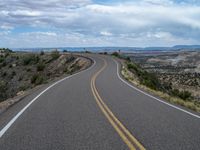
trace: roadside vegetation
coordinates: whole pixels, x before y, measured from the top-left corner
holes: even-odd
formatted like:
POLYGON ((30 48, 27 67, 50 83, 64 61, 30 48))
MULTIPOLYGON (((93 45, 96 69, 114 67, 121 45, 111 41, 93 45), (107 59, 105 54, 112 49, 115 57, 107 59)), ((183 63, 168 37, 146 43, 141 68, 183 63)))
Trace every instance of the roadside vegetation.
POLYGON ((200 112, 200 102, 195 100, 194 99, 189 91, 185 90, 174 89, 169 83, 164 83, 159 80, 155 73, 149 72, 148 72, 142 68, 137 64, 132 61, 131 61, 129 57, 125 57, 116 52, 115 51, 112 55, 121 59, 122 61, 122 68, 121 73, 125 79, 132 83, 138 87, 156 96, 158 96, 172 103, 178 104, 182 106, 184 106, 195 111, 200 112))
POLYGON ((21 52, 14 52, 9 49, 2 48, 0 51, 0 102, 1 102, 7 99, 23 93, 25 91, 34 87, 48 82, 66 74, 71 74, 88 66, 90 63, 89 61, 81 57, 76 56, 72 54, 60 54, 60 52, 56 50, 51 52, 44 52, 42 51, 37 53, 21 52))

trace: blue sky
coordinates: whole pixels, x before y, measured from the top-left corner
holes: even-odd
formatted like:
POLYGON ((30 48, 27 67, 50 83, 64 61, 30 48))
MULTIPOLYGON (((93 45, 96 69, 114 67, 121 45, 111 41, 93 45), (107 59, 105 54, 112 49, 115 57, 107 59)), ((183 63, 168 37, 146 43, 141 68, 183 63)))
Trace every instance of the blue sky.
POLYGON ((79 47, 94 46, 138 46, 142 47, 151 46, 171 46, 179 44, 200 44, 200 0, 41 0, 28 1, 26 0, 0 0, 0 47, 56 47, 75 46, 79 47))

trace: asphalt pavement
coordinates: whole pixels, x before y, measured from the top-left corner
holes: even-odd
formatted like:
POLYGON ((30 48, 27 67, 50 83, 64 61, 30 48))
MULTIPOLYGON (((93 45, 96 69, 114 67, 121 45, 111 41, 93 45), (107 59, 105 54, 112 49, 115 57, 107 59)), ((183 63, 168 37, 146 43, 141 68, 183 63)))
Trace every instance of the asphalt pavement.
POLYGON ((112 57, 92 54, 88 56, 94 60, 94 64, 88 69, 77 74, 73 75, 53 84, 49 84, 29 95, 0 115, 0 150, 112 150, 140 149, 157 150, 200 150, 200 120, 199 115, 184 108, 177 106, 180 110, 159 101, 129 86, 118 77, 117 70, 117 64, 112 57))

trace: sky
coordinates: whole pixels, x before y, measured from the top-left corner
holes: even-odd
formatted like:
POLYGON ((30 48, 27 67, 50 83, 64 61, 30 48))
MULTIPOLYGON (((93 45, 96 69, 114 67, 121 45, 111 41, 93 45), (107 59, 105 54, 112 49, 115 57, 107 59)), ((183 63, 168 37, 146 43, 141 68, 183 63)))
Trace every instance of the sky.
POLYGON ((16 48, 43 47, 80 47, 109 46, 138 47, 159 46, 188 45, 200 44, 200 0, 0 0, 0 47, 16 48))

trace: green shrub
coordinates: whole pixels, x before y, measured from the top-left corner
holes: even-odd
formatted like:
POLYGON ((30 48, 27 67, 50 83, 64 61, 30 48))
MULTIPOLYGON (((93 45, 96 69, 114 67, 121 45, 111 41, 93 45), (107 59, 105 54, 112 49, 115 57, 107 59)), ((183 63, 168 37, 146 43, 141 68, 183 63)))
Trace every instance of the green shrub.
POLYGON ((167 83, 165 82, 163 83, 162 83, 164 90, 167 91, 168 94, 170 94, 170 92, 172 89, 172 83, 171 82, 167 83))
POLYGON ((42 51, 41 50, 40 55, 44 55, 44 51, 42 51))
POLYGON ((31 71, 31 68, 27 68, 26 71, 29 72, 31 71))
POLYGON ((2 73, 1 77, 6 77, 7 76, 7 72, 6 71, 2 73))
POLYGON ((24 66, 25 65, 34 64, 38 63, 40 59, 38 55, 34 54, 27 54, 29 55, 24 55, 22 59, 23 61, 24 66))
POLYGON ((68 67, 65 67, 64 70, 65 73, 68 73, 69 71, 68 67))
POLYGON ((7 88, 7 83, 4 81, 0 81, 0 94, 1 92, 5 92, 5 91, 7 88))
POLYGON ((31 62, 32 58, 30 57, 25 56, 23 59, 23 64, 26 65, 27 65, 31 62))
POLYGON ((114 57, 119 57, 120 56, 118 52, 114 52, 110 55, 116 56, 114 57))
POLYGON ((130 57, 126 57, 126 59, 129 63, 131 60, 131 58, 130 57))
POLYGON ((45 67, 45 64, 43 63, 39 63, 37 66, 37 71, 43 71, 45 67))
POLYGON ((6 92, 8 87, 7 86, 7 82, 3 81, 0 81, 0 101, 2 101, 6 99, 7 97, 6 92))
POLYGON ((0 63, 1 63, 6 59, 4 57, 0 57, 0 63))
POLYGON ((16 74, 16 72, 14 71, 12 71, 12 76, 15 76, 16 74))
POLYGON ((20 77, 19 75, 18 81, 21 81, 23 78, 22 74, 20 77))
POLYGON ((129 70, 132 69, 136 71, 138 71, 138 66, 137 65, 132 63, 128 63, 127 66, 127 67, 129 70))
POLYGON ((184 100, 189 100, 191 97, 191 93, 188 91, 182 91, 179 93, 179 97, 184 100))
POLYGON ((20 92, 21 91, 24 91, 30 87, 27 85, 23 85, 19 87, 20 92))
POLYGON ((139 66, 136 64, 130 62, 128 63, 127 64, 127 68, 138 76, 140 83, 152 89, 156 90, 160 90, 162 89, 162 85, 161 84, 157 77, 155 75, 144 70, 139 66))
POLYGON ((44 81, 43 75, 42 77, 40 74, 34 74, 31 79, 31 83, 37 85, 42 84, 44 81))
POLYGON ((8 64, 7 63, 6 61, 3 61, 1 66, 4 67, 8 64))
POLYGON ((173 89, 171 92, 172 95, 177 96, 179 95, 179 90, 177 89, 173 89))
POLYGON ((54 50, 56 51, 52 51, 51 54, 52 60, 54 60, 58 59, 60 55, 59 52, 60 51, 54 50))
POLYGON ((87 50, 85 50, 85 53, 93 53, 87 50))
POLYGON ((38 74, 34 74, 31 78, 31 83, 35 83, 36 79, 38 78, 38 74))
POLYGON ((184 100, 189 100, 192 96, 192 94, 188 91, 179 91, 178 89, 174 89, 173 91, 172 89, 172 93, 171 91, 172 95, 173 95, 180 98, 184 100))
POLYGON ((160 82, 154 74, 149 73, 145 71, 141 73, 140 76, 140 82, 144 85, 145 85, 150 88, 156 90, 161 90, 162 86, 161 86, 160 82))

